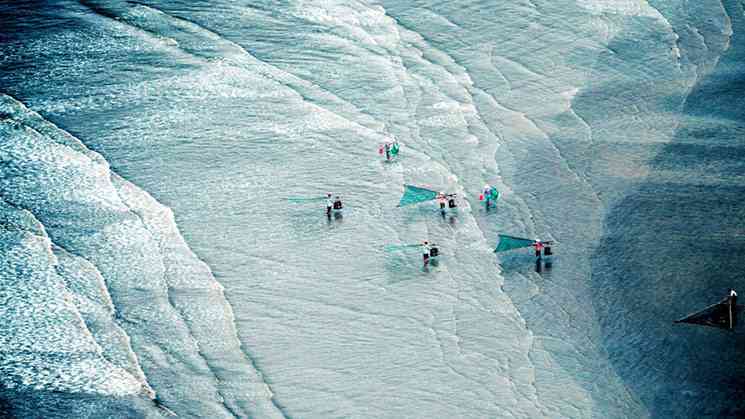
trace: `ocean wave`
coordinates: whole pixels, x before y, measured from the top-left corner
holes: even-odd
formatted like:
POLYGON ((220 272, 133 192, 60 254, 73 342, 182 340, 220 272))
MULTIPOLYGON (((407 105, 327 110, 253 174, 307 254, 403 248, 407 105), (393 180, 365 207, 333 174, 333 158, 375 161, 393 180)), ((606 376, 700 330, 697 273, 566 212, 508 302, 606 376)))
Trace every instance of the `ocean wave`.
MULTIPOLYGON (((612 293, 619 280, 600 290, 593 288, 590 256, 602 239, 605 211, 648 174, 647 162, 670 139, 690 88, 714 65, 731 34, 726 16, 689 2, 532 1, 504 3, 497 12, 489 2, 383 2, 379 3, 304 1, 271 10, 230 3, 209 8, 85 1, 85 23, 110 35, 91 51, 116 49, 120 40, 148 45, 160 55, 137 69, 157 75, 132 82, 132 75, 115 75, 113 83, 80 82, 92 92, 29 96, 30 106, 68 123, 92 116, 95 128, 76 126, 92 138, 100 127, 108 137, 90 141, 133 174, 175 205, 197 247, 219 262, 221 279, 237 302, 247 348, 238 343, 232 310, 209 268, 192 255, 177 229, 173 212, 127 181, 111 173, 107 162, 72 139, 60 147, 64 132, 24 111, 30 142, 12 137, 6 172, 20 181, 3 187, 3 196, 40 218, 50 235, 52 255, 87 273, 84 280, 59 269, 92 336, 120 325, 159 399, 178 412, 200 412, 205 415, 322 416, 332 410, 341 416, 423 412, 454 416, 645 417, 652 412, 638 394, 655 394, 648 383, 635 388, 626 381, 625 363, 633 351, 609 355, 606 346, 617 344, 597 322, 614 309, 594 293, 612 293), (556 239, 562 256, 552 268, 539 272, 526 259, 494 259, 490 247, 498 231, 556 239), (429 209, 388 211, 405 181, 457 192, 463 199, 458 215, 429 218, 429 209), (447 255, 438 269, 423 274, 407 260, 381 256, 366 242, 395 238, 405 242, 435 236, 447 255), (344 191, 349 222, 309 222, 317 210, 275 205, 283 195, 327 188, 344 191), (404 158, 392 166, 370 159, 377 144, 393 134, 404 144, 404 158), (486 181, 503 192, 497 211, 482 211, 476 197, 486 181), (109 132, 111 115, 95 116, 119 108, 126 119, 109 132), (111 305, 97 290, 102 279, 109 290, 116 324, 110 324, 111 305)), ((105 351, 101 355, 127 366, 127 351, 105 351)), ((78 55, 59 60, 78 63, 78 55)))
POLYGON ((72 137, 7 95, 0 96, 1 130, 5 139, 0 148, 0 195, 7 203, 8 219, 18 219, 10 208, 34 219, 24 221, 44 236, 15 231, 7 233, 8 274, 6 293, 19 308, 5 307, 8 318, 14 319, 3 336, 15 355, 5 360, 6 377, 16 377, 9 372, 35 367, 28 361, 39 356, 48 368, 75 369, 75 373, 19 375, 18 384, 40 390, 51 389, 118 395, 138 392, 153 397, 149 384, 155 389, 159 402, 177 412, 189 410, 184 394, 199 394, 206 413, 212 410, 214 417, 279 412, 271 403, 271 393, 257 372, 251 368, 237 338, 231 309, 208 267, 191 252, 179 234, 171 211, 125 180, 112 173, 105 160, 72 137), (34 289, 49 290, 36 292, 17 283, 27 276, 37 278, 34 289), (20 316, 25 310, 36 313, 37 317, 20 316), (20 270, 21 264, 37 268, 20 270), (78 330, 61 330, 61 326, 78 330), (45 338, 51 342, 42 347, 45 338))
MULTIPOLYGON (((0 386, 14 390, 56 391, 76 393, 91 393, 114 396, 123 396, 150 392, 145 381, 129 373, 127 363, 113 358, 105 335, 89 328, 90 310, 78 300, 78 295, 66 287, 67 276, 57 269, 75 269, 54 255, 51 242, 40 223, 30 213, 0 201, 1 224, 0 242, 3 258, 0 267, 0 301, 0 314, 4 319, 0 337, 0 386)), ((106 297, 105 291, 99 297, 106 297)))

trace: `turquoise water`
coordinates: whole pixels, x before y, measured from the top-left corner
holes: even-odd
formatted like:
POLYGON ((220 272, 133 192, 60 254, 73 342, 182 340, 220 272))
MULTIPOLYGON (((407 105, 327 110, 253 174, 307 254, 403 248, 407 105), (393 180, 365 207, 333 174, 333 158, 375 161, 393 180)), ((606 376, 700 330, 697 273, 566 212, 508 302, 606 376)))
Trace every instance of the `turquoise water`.
POLYGON ((729 286, 738 286, 738 263, 720 247, 723 240, 739 250, 742 174, 738 142, 741 6, 737 2, 619 1, 578 0, 507 2, 151 2, 142 4, 96 1, 1 5, 0 84, 0 175, 3 314, 0 411, 16 417, 159 417, 173 413, 186 417, 664 417, 736 416, 741 411, 737 335, 670 324, 674 319, 718 299, 729 286), (536 266, 528 253, 494 256, 497 233, 554 239, 558 254, 552 264, 536 266), (405 182, 460 194, 460 211, 440 217, 433 204, 396 209, 405 182), (383 245, 427 240, 438 243, 443 254, 438 265, 422 270, 418 253, 386 253, 383 245), (322 203, 289 204, 287 196, 321 196, 330 191, 345 201, 344 216, 326 219, 322 203), (502 193, 497 210, 485 212, 477 197, 486 182, 502 193), (377 153, 378 144, 394 137, 403 145, 398 161, 388 164, 377 153))

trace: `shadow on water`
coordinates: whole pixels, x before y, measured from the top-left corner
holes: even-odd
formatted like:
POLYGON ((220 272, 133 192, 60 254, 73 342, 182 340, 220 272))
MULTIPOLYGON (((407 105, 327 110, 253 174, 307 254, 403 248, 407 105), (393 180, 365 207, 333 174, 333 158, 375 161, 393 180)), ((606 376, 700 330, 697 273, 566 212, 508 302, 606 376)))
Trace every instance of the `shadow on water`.
POLYGON ((608 211, 601 247, 594 253, 592 285, 605 348, 615 369, 630 391, 645 404, 654 418, 744 417, 745 413, 745 346, 745 332, 731 333, 713 328, 672 324, 673 320, 720 300, 729 288, 743 289, 745 240, 742 223, 745 218, 745 147, 742 136, 745 131, 745 24, 740 6, 725 1, 733 26, 732 46, 723 56, 713 73, 696 86, 686 102, 682 122, 673 139, 649 164, 650 173, 644 182, 608 211))
POLYGON ((440 210, 440 215, 443 221, 447 222, 451 227, 455 227, 457 220, 457 212, 450 210, 451 211, 446 211, 440 210))
POLYGON ((327 223, 329 226, 333 226, 335 222, 336 223, 341 223, 343 220, 343 216, 342 212, 338 211, 335 211, 327 215, 327 223))
POLYGON ((512 276, 517 273, 527 276, 533 272, 537 273, 544 278, 549 278, 554 265, 556 256, 543 257, 537 260, 532 252, 525 252, 518 251, 511 253, 502 253, 499 257, 499 264, 504 274, 512 276))
POLYGON ((551 271, 553 267, 553 258, 547 258, 545 259, 537 259, 535 262, 535 272, 539 274, 543 277, 546 278, 550 277, 551 271))

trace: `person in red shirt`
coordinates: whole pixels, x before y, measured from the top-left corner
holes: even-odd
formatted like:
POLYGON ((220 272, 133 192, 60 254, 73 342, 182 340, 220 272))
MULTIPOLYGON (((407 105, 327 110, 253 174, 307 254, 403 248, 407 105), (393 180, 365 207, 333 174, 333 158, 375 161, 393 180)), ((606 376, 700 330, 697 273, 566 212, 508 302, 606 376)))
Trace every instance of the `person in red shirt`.
POLYGON ((447 203, 447 199, 446 195, 442 192, 439 192, 436 197, 436 201, 438 202, 441 212, 445 212, 446 205, 447 203))
POLYGON ((533 245, 535 249, 535 254, 536 258, 540 259, 543 251, 544 245, 539 239, 536 239, 533 245))

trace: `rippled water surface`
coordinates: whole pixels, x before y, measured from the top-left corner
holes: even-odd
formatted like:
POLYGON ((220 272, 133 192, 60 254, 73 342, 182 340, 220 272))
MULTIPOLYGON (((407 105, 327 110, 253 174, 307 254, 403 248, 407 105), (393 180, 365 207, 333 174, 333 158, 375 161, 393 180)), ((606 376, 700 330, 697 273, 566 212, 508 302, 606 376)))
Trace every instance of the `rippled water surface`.
POLYGON ((13 417, 169 417, 500 417, 541 418, 739 417, 743 412, 742 333, 671 324, 673 320, 715 301, 742 282, 739 255, 743 249, 743 74, 745 15, 740 1, 587 0, 465 1, 114 2, 87 1, 12 2, 0 5, 0 393, 0 414, 13 417), (460 210, 441 216, 432 204, 396 209, 405 182, 460 194, 460 210), (494 256, 498 232, 556 241, 554 262, 536 264, 528 251, 494 256), (440 263, 423 270, 417 252, 384 253, 383 245, 428 240, 440 244, 440 263), (326 219, 322 203, 288 203, 287 196, 321 196, 330 191, 345 201, 344 215, 326 219), (398 160, 386 164, 376 152, 380 143, 395 138, 403 145, 398 160), (486 182, 502 193, 497 208, 486 212, 477 197, 486 182))

